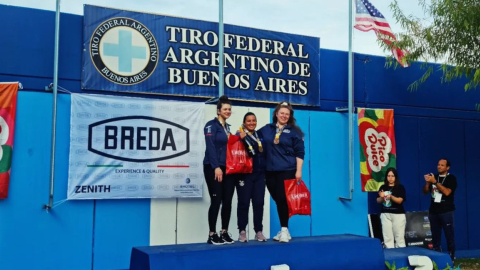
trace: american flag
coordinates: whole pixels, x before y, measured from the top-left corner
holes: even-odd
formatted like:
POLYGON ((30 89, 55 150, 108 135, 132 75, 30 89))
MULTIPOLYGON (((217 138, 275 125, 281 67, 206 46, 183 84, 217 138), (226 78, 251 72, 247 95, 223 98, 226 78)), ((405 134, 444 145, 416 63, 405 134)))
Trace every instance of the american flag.
MULTIPOLYGON (((361 31, 367 32, 371 30, 375 31, 378 38, 388 45, 391 45, 392 42, 397 40, 389 24, 381 13, 367 0, 356 0, 356 5, 355 28, 361 31)), ((391 48, 393 55, 402 67, 408 67, 408 63, 406 61, 405 56, 407 52, 394 46, 391 48)))

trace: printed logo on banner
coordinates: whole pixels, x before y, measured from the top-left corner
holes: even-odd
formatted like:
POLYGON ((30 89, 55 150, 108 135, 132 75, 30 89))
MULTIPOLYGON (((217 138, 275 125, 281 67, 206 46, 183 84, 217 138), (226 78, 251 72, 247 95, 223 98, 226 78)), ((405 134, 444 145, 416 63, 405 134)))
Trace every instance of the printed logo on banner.
POLYGON ((164 190, 162 191, 169 190, 169 185, 163 184, 162 185, 158 185, 157 188, 159 190, 164 190))
POLYGON ((93 103, 95 104, 94 105, 97 107, 103 108, 108 107, 108 103, 107 102, 97 101, 93 103))
POLYGON ((365 143, 367 147, 367 159, 372 171, 377 172, 381 171, 385 167, 389 164, 389 155, 392 149, 392 144, 390 139, 385 132, 377 132, 374 128, 370 128, 366 130, 364 138, 365 138, 365 143))
POLYGON ((124 85, 130 85, 137 84, 148 79, 150 75, 154 72, 158 62, 158 46, 154 36, 146 26, 139 22, 130 18, 122 17, 115 17, 107 20, 103 22, 96 28, 91 37, 89 45, 90 56, 95 67, 102 76, 113 83, 124 85))
POLYGON ((145 116, 127 116, 125 117, 114 118, 93 123, 88 126, 88 150, 99 155, 123 161, 138 162, 146 162, 159 161, 176 157, 186 154, 190 151, 189 129, 178 124, 161 119, 145 116), (104 141, 100 142, 92 139, 102 135, 104 135, 104 141), (103 133, 95 128, 99 126, 105 127, 103 133), (152 153, 150 158, 143 158, 146 152, 152 153), (168 154, 164 154, 169 150, 172 152, 168 154))
POLYGON ((155 187, 153 185, 149 184, 146 184, 142 186, 142 189, 145 190, 153 190, 155 187))

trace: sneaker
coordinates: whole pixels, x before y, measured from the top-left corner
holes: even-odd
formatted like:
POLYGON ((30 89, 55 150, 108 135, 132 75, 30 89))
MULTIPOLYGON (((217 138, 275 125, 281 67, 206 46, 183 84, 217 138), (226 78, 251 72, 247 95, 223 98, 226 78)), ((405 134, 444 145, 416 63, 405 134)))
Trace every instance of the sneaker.
POLYGON ((231 237, 231 235, 226 231, 222 232, 221 231, 221 236, 220 236, 222 240, 223 240, 225 244, 233 244, 234 242, 234 241, 231 237))
POLYGON ((255 236, 255 240, 259 241, 260 242, 266 242, 267 240, 263 234, 262 231, 258 231, 260 232, 257 232, 255 236))
POLYGON ((239 236, 238 241, 244 243, 248 242, 247 235, 246 236, 246 231, 244 230, 240 232, 239 236))
POLYGON ((209 235, 207 242, 208 244, 219 245, 224 245, 225 243, 215 232, 213 235, 209 235))
MULTIPOLYGON (((274 242, 275 241, 279 241, 280 240, 280 236, 282 231, 279 231, 276 236, 273 237, 274 242)), ((288 230, 286 231, 288 236, 288 240, 291 240, 292 238, 288 230)))
POLYGON ((280 232, 279 241, 281 243, 288 243, 290 241, 291 237, 289 237, 289 235, 288 231, 282 231, 280 232))

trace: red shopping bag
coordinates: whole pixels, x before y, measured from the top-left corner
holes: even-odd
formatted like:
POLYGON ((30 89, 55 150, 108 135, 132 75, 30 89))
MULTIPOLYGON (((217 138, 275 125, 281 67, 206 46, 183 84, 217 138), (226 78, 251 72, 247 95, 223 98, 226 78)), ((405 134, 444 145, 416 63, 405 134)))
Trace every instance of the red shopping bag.
POLYGON ((289 217, 296 215, 311 215, 311 200, 310 193, 305 184, 302 180, 298 181, 296 179, 284 180, 285 189, 289 211, 289 217))
POLYGON ((253 170, 253 159, 248 156, 247 152, 243 143, 239 136, 235 135, 230 135, 227 145, 226 171, 226 174, 247 173, 251 173, 253 170))

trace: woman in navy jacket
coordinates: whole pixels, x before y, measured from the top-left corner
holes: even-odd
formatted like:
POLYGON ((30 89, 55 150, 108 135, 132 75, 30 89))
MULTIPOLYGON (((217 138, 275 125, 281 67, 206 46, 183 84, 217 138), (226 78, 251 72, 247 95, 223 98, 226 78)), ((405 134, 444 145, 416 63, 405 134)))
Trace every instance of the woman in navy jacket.
POLYGON ((239 135, 243 139, 247 152, 253 159, 253 172, 249 174, 245 174, 241 180, 236 181, 238 201, 237 216, 238 220, 239 238, 239 242, 248 242, 245 229, 248 223, 248 216, 250 201, 252 201, 253 211, 253 220, 256 240, 265 243, 266 239, 262 232, 263 228, 262 219, 263 221, 265 188, 265 154, 263 148, 263 139, 261 135, 255 131, 257 124, 257 120, 255 114, 249 111, 244 117, 242 126, 239 135))
POLYGON ((230 125, 225 122, 231 115, 231 103, 226 96, 221 96, 217 104, 217 117, 210 121, 205 125, 204 132, 206 144, 206 148, 205 157, 203 162, 204 166, 204 174, 208 189, 211 201, 208 213, 209 230, 210 230, 207 243, 216 245, 231 244, 235 243, 228 233, 228 228, 230 219, 232 199, 235 187, 235 183, 233 179, 225 174, 226 158, 227 142, 230 135, 230 125), (222 230, 219 237, 216 232, 216 226, 220 205, 222 205, 221 215, 222 221, 222 230))
POLYGON ((289 242, 291 238, 288 228, 289 215, 287 202, 284 185, 284 180, 293 179, 301 180, 302 176, 302 169, 305 150, 304 146, 303 133, 296 123, 292 106, 286 102, 282 102, 276 106, 273 115, 273 121, 259 130, 263 137, 264 146, 266 155, 266 185, 273 199, 276 203, 281 226, 281 230, 273 239, 280 242, 289 242))

